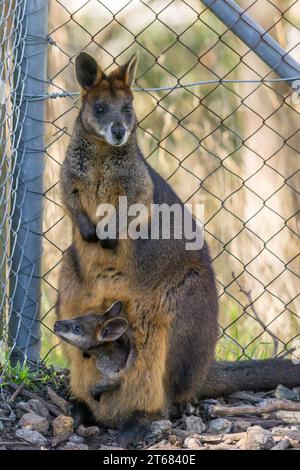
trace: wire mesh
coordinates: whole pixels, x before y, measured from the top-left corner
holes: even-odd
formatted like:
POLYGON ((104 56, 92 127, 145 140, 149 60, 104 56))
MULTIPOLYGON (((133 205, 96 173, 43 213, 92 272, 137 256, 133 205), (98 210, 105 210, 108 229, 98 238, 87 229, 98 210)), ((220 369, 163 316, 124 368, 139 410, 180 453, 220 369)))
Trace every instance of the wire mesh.
MULTIPOLYGON (((299 99, 287 83, 274 81, 278 77, 267 65, 206 7, 197 0, 119 0, 113 1, 85 0, 52 0, 49 5, 48 63, 48 94, 34 97, 46 102, 45 134, 46 138, 44 179, 43 246, 41 285, 41 357, 45 362, 66 365, 52 330, 61 256, 70 241, 70 227, 60 203, 59 172, 80 103, 74 73, 74 59, 79 52, 84 50, 97 57, 106 71, 124 62, 138 49, 141 54, 135 86, 144 90, 135 94, 135 105, 139 121, 138 136, 143 154, 174 188, 184 202, 205 204, 205 220, 206 238, 210 247, 217 280, 220 306, 220 337, 216 355, 222 359, 258 358, 291 354, 299 336, 299 265, 298 235, 299 219, 299 154, 300 142, 299 99), (185 86, 200 81, 201 85, 185 86)), ((11 273, 8 246, 12 244, 10 207, 13 199, 11 158, 17 147, 15 128, 10 117, 17 107, 14 88, 7 83, 8 90, 1 116, 1 158, 3 170, 1 174, 1 299, 3 339, 8 340, 9 307, 11 300, 7 285, 11 273)), ((299 1, 240 0, 238 4, 296 60, 300 50, 300 16, 299 1)), ((16 18, 21 18, 22 2, 16 2, 12 12, 14 28, 18 28, 16 18)), ((9 57, 10 39, 7 32, 2 41, 4 57, 9 57)), ((19 67, 16 60, 11 67, 19 67)), ((7 21, 2 15, 2 26, 7 21)))

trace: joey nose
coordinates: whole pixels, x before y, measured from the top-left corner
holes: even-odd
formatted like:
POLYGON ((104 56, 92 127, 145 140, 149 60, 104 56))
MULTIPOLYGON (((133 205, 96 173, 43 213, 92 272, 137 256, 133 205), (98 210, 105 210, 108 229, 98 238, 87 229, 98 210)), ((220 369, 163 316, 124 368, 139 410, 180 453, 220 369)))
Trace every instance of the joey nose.
POLYGON ((115 123, 112 125, 111 132, 111 133, 114 139, 118 142, 120 142, 123 138, 125 134, 126 130, 123 124, 119 123, 115 123))
POLYGON ((60 321, 56 321, 54 325, 54 332, 57 333, 65 333, 69 331, 69 326, 67 321, 62 320, 60 321))

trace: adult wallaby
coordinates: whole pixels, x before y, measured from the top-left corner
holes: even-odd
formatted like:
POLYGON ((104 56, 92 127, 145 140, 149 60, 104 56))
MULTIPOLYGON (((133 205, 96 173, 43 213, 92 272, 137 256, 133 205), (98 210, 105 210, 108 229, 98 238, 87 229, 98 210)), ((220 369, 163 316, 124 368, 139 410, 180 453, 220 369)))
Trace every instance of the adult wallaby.
MULTIPOLYGON (((117 298, 124 303, 133 334, 136 350, 135 366, 124 374, 119 389, 103 394, 99 403, 91 398, 90 389, 100 381, 94 358, 85 359, 77 348, 65 344, 65 350, 70 362, 71 389, 76 398, 87 405, 97 420, 107 426, 120 426, 120 443, 125 446, 143 437, 149 421, 155 417, 167 413, 171 403, 186 401, 199 394, 221 394, 244 388, 272 387, 280 382, 289 385, 300 384, 300 366, 284 360, 212 366, 215 346, 218 334, 217 317, 217 296, 214 277, 207 245, 197 250, 186 250, 186 236, 176 239, 172 219, 170 239, 154 238, 123 239, 120 235, 100 243, 96 235, 97 207, 102 203, 109 203, 118 208, 119 196, 127 196, 128 204, 142 203, 150 209, 152 203, 184 206, 172 189, 144 160, 136 141, 136 119, 133 107, 132 87, 137 60, 135 56, 106 76, 92 56, 81 52, 76 60, 76 77, 82 89, 82 105, 76 121, 61 173, 61 182, 64 204, 72 220, 73 243, 64 254, 59 284, 57 314, 59 319, 67 319, 86 312, 103 311, 117 298)), ((141 228, 149 228, 153 213, 149 209, 148 216, 139 221, 141 228)))

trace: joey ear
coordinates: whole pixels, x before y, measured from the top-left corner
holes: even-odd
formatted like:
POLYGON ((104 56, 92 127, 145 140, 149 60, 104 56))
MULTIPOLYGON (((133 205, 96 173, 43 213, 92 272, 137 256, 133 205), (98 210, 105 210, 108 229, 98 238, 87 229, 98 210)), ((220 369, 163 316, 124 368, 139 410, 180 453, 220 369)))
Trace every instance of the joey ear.
POLYGON ((101 331, 99 335, 99 340, 105 342, 111 342, 116 340, 122 336, 127 330, 129 325, 127 321, 123 318, 119 317, 112 319, 105 322, 101 331))
POLYGON ((134 83, 135 75, 136 70, 139 56, 136 52, 126 63, 120 66, 117 72, 117 73, 126 86, 130 88, 133 84, 134 83))
POLYGON ((113 303, 105 313, 105 315, 111 317, 115 317, 119 315, 120 315, 121 311, 123 307, 123 305, 121 301, 117 301, 113 303))
POLYGON ((100 80, 103 74, 95 59, 91 56, 85 52, 81 52, 76 58, 75 63, 75 67, 76 77, 78 82, 82 88, 86 90, 96 85, 100 80))

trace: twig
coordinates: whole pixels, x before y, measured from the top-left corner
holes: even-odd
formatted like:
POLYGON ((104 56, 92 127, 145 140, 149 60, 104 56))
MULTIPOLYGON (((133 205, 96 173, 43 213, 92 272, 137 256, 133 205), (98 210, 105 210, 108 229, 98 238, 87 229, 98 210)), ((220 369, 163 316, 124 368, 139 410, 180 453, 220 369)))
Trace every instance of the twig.
POLYGON ((47 392, 51 400, 65 415, 69 415, 70 411, 70 404, 63 398, 56 394, 57 393, 48 386, 47 387, 47 392))
POLYGON ((9 401, 12 402, 14 402, 20 393, 23 389, 25 385, 24 383, 21 383, 12 395, 9 401))
POLYGON ((273 349, 272 357, 276 357, 278 352, 278 339, 270 329, 268 328, 260 317, 254 305, 251 293, 251 290, 246 290, 239 282, 236 278, 235 274, 232 270, 232 277, 236 282, 238 286, 241 293, 242 293, 246 296, 249 303, 248 305, 252 311, 254 315, 256 320, 262 327, 271 337, 273 341, 274 346, 273 349))
POLYGON ((195 435, 196 438, 201 442, 212 443, 216 444, 225 441, 238 441, 242 439, 245 435, 245 432, 242 432, 238 433, 234 433, 230 434, 230 433, 214 435, 204 434, 195 435))
POLYGON ((256 406, 252 405, 229 406, 217 405, 210 405, 209 411, 212 416, 232 416, 255 415, 261 415, 267 413, 271 413, 277 411, 300 411, 300 402, 295 402, 284 400, 277 400, 272 402, 264 404, 260 404, 256 406))
MULTIPOLYGON (((56 406, 49 403, 45 400, 37 395, 31 392, 25 390, 21 390, 20 393, 24 396, 31 399, 38 399, 53 415, 58 416, 62 414, 61 412, 56 406)), ((16 390, 18 389, 18 385, 11 383, 7 384, 14 390, 16 390)))

